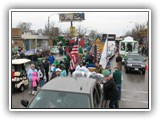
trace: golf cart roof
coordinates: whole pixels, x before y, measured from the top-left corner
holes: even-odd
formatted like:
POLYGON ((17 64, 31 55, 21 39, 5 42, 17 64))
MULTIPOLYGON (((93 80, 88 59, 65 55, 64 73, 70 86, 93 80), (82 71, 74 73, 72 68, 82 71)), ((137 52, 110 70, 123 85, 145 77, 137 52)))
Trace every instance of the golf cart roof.
POLYGON ((12 59, 12 64, 18 64, 16 65, 21 64, 27 63, 31 61, 30 59, 14 59, 13 61, 12 59))

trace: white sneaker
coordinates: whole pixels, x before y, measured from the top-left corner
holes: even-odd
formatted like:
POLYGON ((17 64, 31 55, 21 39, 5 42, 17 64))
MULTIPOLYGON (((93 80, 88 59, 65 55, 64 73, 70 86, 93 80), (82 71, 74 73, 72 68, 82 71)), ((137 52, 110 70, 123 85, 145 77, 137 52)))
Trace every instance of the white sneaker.
POLYGON ((36 95, 36 93, 38 92, 34 91, 34 95, 36 95))
POLYGON ((32 91, 32 95, 34 95, 34 91, 32 91))

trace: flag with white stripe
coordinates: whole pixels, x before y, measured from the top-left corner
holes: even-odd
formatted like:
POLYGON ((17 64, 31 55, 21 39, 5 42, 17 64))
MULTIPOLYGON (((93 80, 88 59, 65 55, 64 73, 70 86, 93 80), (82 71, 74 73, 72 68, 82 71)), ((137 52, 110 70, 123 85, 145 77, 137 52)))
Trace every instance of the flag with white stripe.
POLYGON ((77 61, 76 58, 75 54, 70 54, 71 61, 70 64, 70 70, 74 70, 76 66, 77 61))
POLYGON ((106 39, 103 49, 101 56, 101 58, 99 64, 102 65, 103 69, 105 69, 108 61, 107 60, 107 52, 108 54, 107 49, 107 39, 106 39))
POLYGON ((72 48, 71 54, 78 54, 78 48, 79 50, 78 41, 78 37, 77 37, 73 47, 72 48))

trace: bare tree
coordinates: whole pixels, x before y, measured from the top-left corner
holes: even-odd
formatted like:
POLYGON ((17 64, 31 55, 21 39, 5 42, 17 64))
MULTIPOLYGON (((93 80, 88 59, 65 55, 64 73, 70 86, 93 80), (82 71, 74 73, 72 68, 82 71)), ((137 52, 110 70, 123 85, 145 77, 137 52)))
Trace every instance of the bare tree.
POLYGON ((85 28, 80 25, 77 27, 77 31, 80 37, 83 37, 87 32, 87 28, 85 28))
POLYGON ((17 26, 17 27, 22 29, 22 31, 28 30, 32 29, 31 28, 32 23, 28 22, 20 22, 17 26))
MULTIPOLYGON (((134 39, 139 41, 143 39, 145 33, 143 33, 147 31, 146 24, 135 24, 134 28, 130 31, 127 31, 125 34, 125 36, 130 36, 134 38, 134 39)), ((146 34, 147 34, 147 33, 146 32, 146 34)))
POLYGON ((38 29, 37 32, 37 34, 43 34, 43 29, 38 29))
POLYGON ((89 34, 89 36, 93 39, 91 40, 95 40, 99 34, 96 30, 91 30, 89 34))
POLYGON ((52 34, 52 30, 55 26, 55 22, 51 22, 50 24, 49 22, 49 28, 47 23, 46 25, 45 23, 45 27, 43 31, 43 34, 49 35, 50 34, 51 35, 52 34))

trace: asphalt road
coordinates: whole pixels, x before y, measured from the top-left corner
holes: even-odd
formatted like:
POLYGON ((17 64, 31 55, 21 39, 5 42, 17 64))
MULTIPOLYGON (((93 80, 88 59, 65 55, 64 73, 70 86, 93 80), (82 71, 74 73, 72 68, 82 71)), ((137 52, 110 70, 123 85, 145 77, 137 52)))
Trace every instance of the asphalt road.
MULTIPOLYGON (((119 100, 119 107, 122 108, 138 108, 136 109, 143 108, 148 108, 149 103, 148 98, 149 98, 148 89, 148 71, 146 71, 145 75, 141 75, 141 74, 137 72, 133 73, 130 73, 126 74, 123 66, 122 69, 123 78, 122 85, 122 97, 120 102, 119 100)), ((28 90, 26 89, 25 91, 21 93, 17 91, 12 92, 11 97, 11 105, 12 109, 20 108, 24 108, 21 104, 21 99, 28 99, 30 101, 32 100, 34 96, 28 94, 28 90)), ((115 61, 115 57, 114 57, 111 62, 112 73, 113 72, 114 72, 115 61)))
MULTIPOLYGON (((122 108, 138 108, 136 109, 143 108, 148 108, 149 106, 149 102, 148 100, 149 96, 148 92, 149 88, 148 83, 149 85, 148 78, 148 71, 146 71, 145 75, 141 75, 139 72, 135 72, 126 74, 125 71, 124 65, 122 68, 123 81, 122 82, 122 92, 121 101, 119 101, 119 107, 122 108)), ((112 72, 114 72, 114 68, 116 64, 115 59, 116 59, 116 55, 111 61, 111 64, 112 72)))

